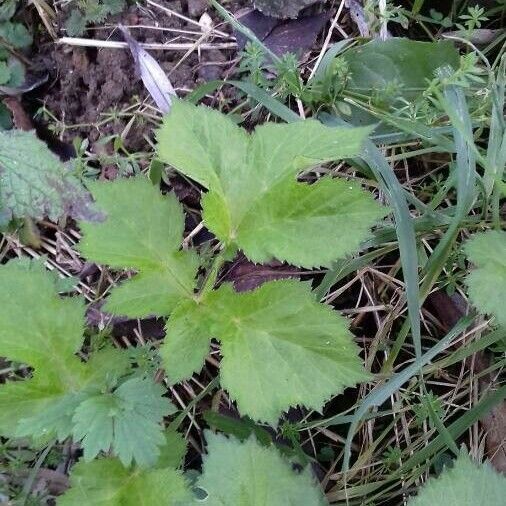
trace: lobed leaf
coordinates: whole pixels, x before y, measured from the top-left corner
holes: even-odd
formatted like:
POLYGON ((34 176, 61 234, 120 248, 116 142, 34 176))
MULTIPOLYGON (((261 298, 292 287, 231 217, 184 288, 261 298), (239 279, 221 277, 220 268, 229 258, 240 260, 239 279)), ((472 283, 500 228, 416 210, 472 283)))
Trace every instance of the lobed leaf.
POLYGON ((209 350, 209 342, 212 336, 221 342, 222 360, 220 377, 222 385, 236 402, 240 411, 254 419, 276 424, 281 413, 293 405, 301 405, 320 411, 326 400, 350 386, 368 378, 363 368, 345 320, 329 307, 316 303, 309 286, 293 280, 267 282, 255 291, 239 294, 235 293, 230 285, 225 285, 210 294, 200 303, 188 302, 176 310, 169 321, 166 340, 160 351, 170 380, 176 382, 189 377, 201 368, 204 359, 209 350))
POLYGON ((138 274, 131 280, 125 282, 113 290, 103 309, 114 314, 122 314, 132 317, 143 317, 151 315, 168 315, 181 300, 192 297, 198 265, 198 259, 194 253, 179 250, 183 238, 184 224, 184 215, 181 206, 173 194, 163 196, 146 178, 138 178, 117 180, 111 183, 96 183, 90 186, 97 204, 107 215, 107 219, 101 223, 88 223, 84 222, 80 224, 83 235, 79 248, 88 259, 117 268, 129 268, 137 270, 138 274))
POLYGON ((490 231, 474 234, 470 240, 464 245, 464 250, 470 260, 478 267, 470 273, 466 279, 470 298, 480 311, 495 316, 499 324, 506 325, 506 306, 504 302, 506 298, 506 231, 490 231))
POLYGON ((0 267, 0 306, 2 310, 0 321, 0 356, 29 365, 34 368, 33 378, 20 382, 12 382, 0 388, 0 430, 2 434, 13 434, 19 421, 34 415, 60 402, 65 396, 81 390, 86 382, 86 369, 75 354, 81 346, 84 320, 84 303, 78 299, 62 299, 57 295, 53 277, 49 276, 41 265, 36 263, 30 264, 29 268, 21 262, 13 260, 0 267))
POLYGON ((467 454, 461 453, 454 463, 453 467, 442 472, 438 478, 431 478, 420 490, 417 496, 408 501, 408 506, 431 506, 443 504, 443 497, 445 506, 475 506, 479 504, 490 506, 503 506, 506 495, 506 478, 496 473, 488 464, 478 465, 472 462, 467 454))
POLYGON ((4 436, 31 437, 42 442, 54 437, 61 441, 72 435, 83 444, 85 458, 93 458, 101 451, 113 450, 126 465, 135 459, 141 466, 155 463, 166 440, 161 425, 163 417, 174 412, 174 408, 167 399, 162 397, 164 389, 149 379, 137 377, 126 381, 111 393, 107 393, 129 369, 129 363, 126 354, 119 350, 106 348, 96 353, 85 364, 75 355, 83 343, 84 305, 80 298, 60 298, 57 293, 55 276, 46 272, 42 263, 12 260, 0 268, 0 306, 2 310, 0 321, 0 356, 25 364, 33 368, 32 378, 8 383, 0 387, 0 434, 4 436))
POLYGON ((26 48, 31 45, 33 40, 31 35, 27 28, 23 24, 9 21, 0 22, 0 37, 13 47, 19 49, 26 48))
POLYGON ((161 424, 163 417, 174 413, 175 409, 168 399, 162 397, 165 389, 146 378, 135 377, 126 381, 110 394, 98 394, 83 401, 75 410, 73 418, 73 433, 75 441, 81 441, 84 451, 84 459, 88 462, 92 460, 102 451, 112 450, 117 455, 124 466, 129 466, 134 459, 140 467, 154 465, 160 453, 160 448, 165 442, 161 424))
POLYGON ((122 506, 138 506, 142 504, 172 506, 178 504, 190 504, 190 499, 185 480, 179 472, 171 468, 143 470, 125 468, 118 459, 107 458, 90 462, 79 462, 73 467, 70 479, 71 488, 62 496, 57 499, 57 506, 81 506, 85 505, 122 506))
POLYGON ((296 474, 289 462, 282 458, 274 447, 260 446, 252 436, 241 444, 238 440, 207 432, 208 454, 204 457, 203 472, 197 483, 198 487, 205 491, 208 495, 205 501, 206 506, 288 505, 321 506, 327 504, 308 469, 296 474))
POLYGON ((158 135, 159 157, 209 190, 203 199, 203 219, 209 229, 224 243, 237 245, 251 259, 257 262, 267 262, 274 258, 306 267, 329 265, 336 257, 353 252, 368 235, 371 227, 385 214, 385 210, 356 185, 329 179, 310 185, 297 182, 297 176, 303 171, 323 163, 357 155, 365 138, 370 130, 366 128, 329 128, 314 120, 287 124, 268 124, 258 127, 251 136, 218 111, 176 100, 158 135))

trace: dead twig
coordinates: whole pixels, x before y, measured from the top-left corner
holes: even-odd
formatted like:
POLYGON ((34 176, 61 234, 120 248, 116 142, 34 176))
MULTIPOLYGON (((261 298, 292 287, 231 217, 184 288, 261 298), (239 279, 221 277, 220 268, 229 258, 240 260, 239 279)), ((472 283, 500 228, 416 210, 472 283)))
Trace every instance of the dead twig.
MULTIPOLYGON (((140 43, 140 46, 144 49, 178 51, 198 50, 233 49, 237 48, 237 42, 228 42, 226 43, 204 43, 197 46, 193 43, 140 43)), ((64 44, 72 46, 85 47, 90 47, 110 49, 123 49, 128 48, 128 44, 125 42, 101 40, 81 38, 63 37, 56 41, 57 44, 64 44)))

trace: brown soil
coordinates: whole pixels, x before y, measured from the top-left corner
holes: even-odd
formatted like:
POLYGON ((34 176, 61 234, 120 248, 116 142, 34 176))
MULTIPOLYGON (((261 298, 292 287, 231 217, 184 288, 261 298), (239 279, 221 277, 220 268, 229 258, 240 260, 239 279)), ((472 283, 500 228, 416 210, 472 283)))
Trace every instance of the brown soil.
MULTIPOLYGON (((131 119, 131 115, 106 122, 107 114, 113 111, 120 112, 140 99, 148 98, 141 80, 136 74, 133 59, 127 49, 102 49, 73 47, 46 42, 39 44, 35 65, 36 70, 50 72, 49 84, 40 93, 48 110, 68 128, 61 136, 61 141, 70 142, 77 136, 89 139, 91 143, 110 135, 122 133, 131 119)), ((235 51, 208 50, 201 53, 200 61, 197 53, 193 53, 174 69, 185 53, 180 51, 149 51, 167 73, 176 91, 187 91, 208 80, 222 78, 227 70, 227 64, 235 55, 235 51)), ((112 24, 121 23, 128 26, 136 25, 191 29, 195 31, 196 26, 188 25, 180 19, 156 12, 158 18, 154 19, 148 14, 143 13, 136 7, 131 7, 128 11, 108 20, 112 24)), ((152 136, 153 125, 144 121, 135 121, 129 128, 125 143, 128 150, 141 150, 147 146, 144 136, 152 136)), ((139 42, 160 43, 170 40, 177 42, 187 42, 196 39, 180 38, 174 33, 144 28, 131 30, 132 34, 139 42)), ((120 33, 112 28, 108 30, 89 30, 85 36, 91 38, 123 41, 120 33)), ((180 2, 160 2, 181 13, 180 2)), ((248 2, 235 2, 234 9, 248 2)), ((64 12, 62 20, 67 18, 64 12)))

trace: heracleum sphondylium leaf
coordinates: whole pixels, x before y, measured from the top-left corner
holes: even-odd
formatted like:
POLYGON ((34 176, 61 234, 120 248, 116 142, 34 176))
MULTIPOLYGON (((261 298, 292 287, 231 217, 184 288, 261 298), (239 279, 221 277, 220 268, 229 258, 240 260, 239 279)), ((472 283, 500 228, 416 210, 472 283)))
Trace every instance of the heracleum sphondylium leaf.
POLYGON ((328 265, 338 257, 353 252, 368 235, 372 226, 385 214, 385 210, 356 185, 340 182, 329 178, 314 185, 297 182, 297 176, 301 171, 325 162, 351 157, 359 153, 362 143, 370 130, 366 128, 328 128, 314 119, 290 124, 268 124, 258 127, 251 136, 221 113, 178 100, 174 102, 172 110, 158 133, 158 151, 161 159, 209 190, 203 199, 203 218, 208 228, 224 243, 237 245, 252 261, 265 262, 274 258, 305 267, 328 265))
POLYGON ((506 231, 490 231, 474 234, 463 248, 470 261, 478 267, 470 273, 466 279, 470 298, 479 310, 485 313, 494 315, 502 326, 506 324, 506 231))
POLYGON ((368 378, 364 371, 345 319, 330 308, 316 302, 308 284, 292 280, 267 282, 255 291, 237 294, 230 285, 224 285, 208 295, 200 304, 188 302, 172 315, 167 327, 167 335, 161 351, 168 376, 174 382, 187 378, 200 369, 212 338, 220 340, 223 358, 221 363, 220 382, 236 402, 241 413, 275 426, 281 413, 291 406, 300 405, 319 410, 330 397, 343 391, 345 387, 353 385, 368 378))
POLYGON ((5 435, 14 434, 20 421, 35 415, 60 402, 66 396, 81 390, 86 383, 86 369, 75 354, 82 345, 84 316, 84 303, 78 299, 61 299, 56 292, 54 278, 45 271, 43 266, 37 263, 28 264, 13 260, 0 267, 0 306, 2 314, 0 320, 0 356, 29 365, 34 369, 33 377, 27 380, 8 383, 0 388, 0 434, 5 435))
POLYGON ((88 259, 117 268, 136 269, 139 273, 113 290, 105 305, 104 309, 114 314, 122 314, 132 317, 142 317, 150 315, 168 315, 179 301, 192 296, 198 264, 196 255, 186 251, 179 251, 184 232, 184 214, 181 206, 173 194, 164 196, 146 178, 139 178, 117 180, 111 183, 96 183, 91 186, 92 193, 99 208, 108 215, 103 223, 80 223, 84 238, 80 242, 80 250, 88 259))
POLYGON ((84 453, 84 458, 87 462, 93 459, 102 451, 112 450, 125 466, 129 466, 134 459, 139 466, 146 467, 155 464, 160 452, 160 448, 165 442, 165 437, 160 424, 165 416, 175 413, 175 408, 167 398, 162 397, 164 390, 161 386, 154 383, 152 379, 136 377, 126 381, 110 394, 98 394, 83 401, 76 409, 73 418, 74 425, 73 436, 76 441, 83 441, 84 453))
POLYGON ((208 506, 279 506, 283 505, 302 506, 323 506, 326 502, 321 491, 316 484, 308 469, 300 473, 294 471, 291 464, 283 458, 274 447, 260 446, 253 436, 243 442, 207 431, 207 454, 204 458, 202 475, 196 484, 208 494, 204 504, 208 506))
POLYGON ((0 321, 0 356, 29 365, 34 369, 33 378, 9 382, 0 388, 0 436, 31 437, 42 441, 56 437, 60 441, 72 435, 81 440, 85 455, 95 455, 101 450, 112 448, 122 461, 129 463, 133 460, 143 464, 155 462, 165 441, 161 421, 164 416, 174 411, 168 400, 162 397, 163 389, 151 380, 136 378, 124 382, 111 394, 106 393, 127 371, 130 365, 126 355, 122 351, 108 348, 95 352, 85 364, 76 355, 83 343, 84 307, 83 300, 76 298, 60 298, 57 293, 55 276, 46 271, 41 263, 12 260, 0 268, 0 306, 2 310, 0 321), (115 421, 113 436, 108 429, 109 417, 115 421), (98 420, 105 423, 97 425, 98 420))
POLYGON ((136 468, 125 468, 118 459, 107 458, 90 462, 79 462, 71 469, 70 480, 71 488, 57 500, 57 506, 122 506, 159 505, 170 506, 190 504, 191 500, 185 481, 181 474, 174 469, 170 468, 140 470, 136 468))
POLYGON ((444 470, 438 478, 431 478, 419 491, 417 496, 408 502, 408 506, 435 506, 439 505, 450 506, 475 506, 479 505, 494 506, 503 506, 506 498, 506 477, 495 472, 488 464, 478 465, 471 461, 467 454, 462 453, 455 461, 452 468, 444 470))

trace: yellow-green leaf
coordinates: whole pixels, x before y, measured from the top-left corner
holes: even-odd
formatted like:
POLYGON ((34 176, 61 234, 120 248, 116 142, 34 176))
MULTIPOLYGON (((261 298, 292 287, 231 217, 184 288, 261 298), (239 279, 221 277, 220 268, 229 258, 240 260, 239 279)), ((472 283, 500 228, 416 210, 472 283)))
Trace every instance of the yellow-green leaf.
POLYGON ((252 436, 242 443, 235 439, 207 432, 208 453, 204 458, 203 473, 196 485, 208 496, 203 502, 206 506, 279 506, 284 505, 321 506, 327 504, 320 489, 308 469, 298 473, 292 469, 292 465, 281 456, 274 447, 260 446, 252 436))
POLYGON ((314 120, 285 124, 269 123, 259 127, 250 136, 223 114, 205 107, 197 107, 182 101, 176 101, 158 134, 158 151, 161 159, 209 189, 203 200, 203 219, 209 229, 225 244, 235 244, 253 261, 264 262, 274 258, 306 267, 329 265, 338 257, 353 252, 369 234, 370 229, 385 213, 384 209, 356 185, 329 179, 313 185, 297 182, 297 177, 302 171, 323 163, 357 155, 363 142, 370 130, 366 128, 329 128, 314 120))
POLYGON ((91 186, 92 192, 98 206, 106 215, 106 219, 100 223, 80 223, 83 235, 79 248, 86 258, 112 267, 134 269, 139 272, 133 279, 124 282, 112 291, 104 309, 115 314, 122 314, 132 317, 142 317, 150 315, 168 315, 181 300, 192 297, 198 265, 196 254, 185 251, 179 251, 183 236, 184 226, 184 214, 181 206, 173 194, 164 196, 146 178, 139 177, 132 179, 124 179, 109 183, 97 183, 91 186))
POLYGON ((466 278, 470 298, 481 312, 494 315, 500 324, 506 325, 506 231, 490 231, 476 234, 465 244, 464 249, 469 259, 476 267, 466 278))
POLYGON ((467 454, 462 453, 450 469, 444 470, 438 478, 431 478, 419 491, 417 496, 408 502, 408 506, 475 506, 479 505, 494 506, 503 506, 506 498, 506 477, 495 472, 488 464, 478 465, 471 461, 467 454))
POLYGON ((220 377, 221 383, 236 402, 241 413, 255 419, 275 425, 280 415, 291 406, 302 405, 318 411, 332 395, 341 393, 344 389, 368 378, 358 356, 358 350, 347 327, 347 321, 329 307, 318 303, 314 298, 308 285, 292 280, 267 282, 255 291, 239 294, 226 284, 208 295, 200 304, 188 303, 175 312, 168 323, 166 339, 161 351, 168 376, 174 382, 187 378, 202 367, 203 360, 209 349, 209 340, 216 337, 221 343, 222 359, 220 377))

